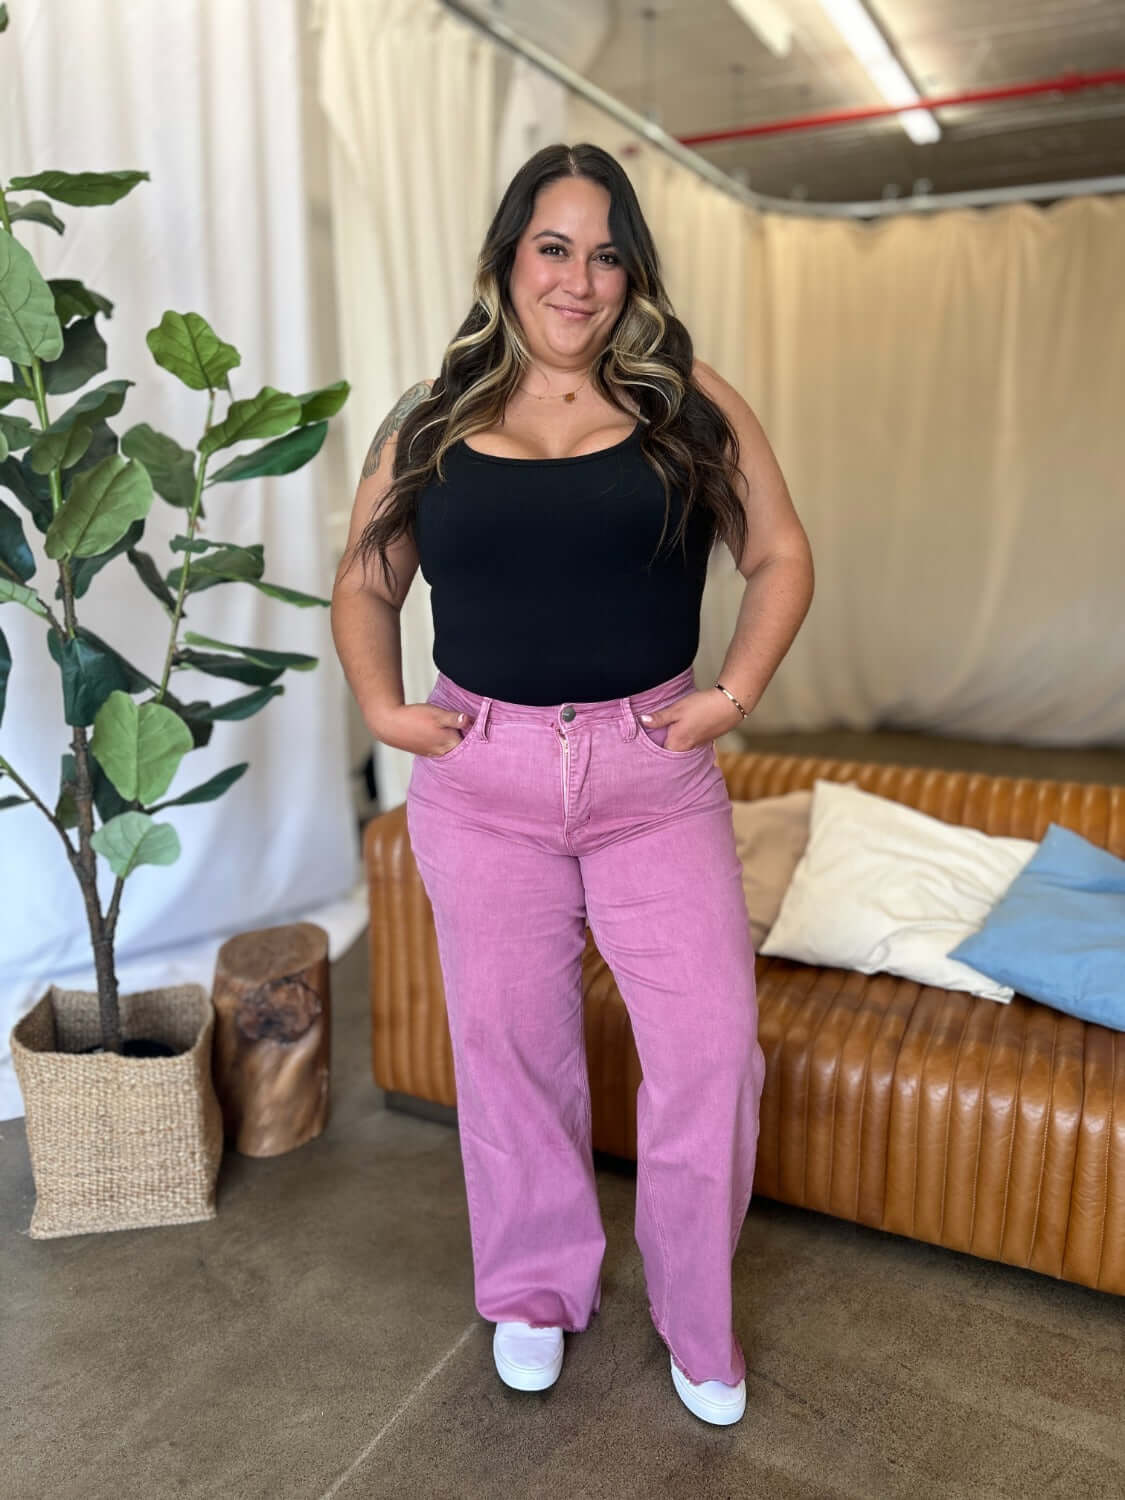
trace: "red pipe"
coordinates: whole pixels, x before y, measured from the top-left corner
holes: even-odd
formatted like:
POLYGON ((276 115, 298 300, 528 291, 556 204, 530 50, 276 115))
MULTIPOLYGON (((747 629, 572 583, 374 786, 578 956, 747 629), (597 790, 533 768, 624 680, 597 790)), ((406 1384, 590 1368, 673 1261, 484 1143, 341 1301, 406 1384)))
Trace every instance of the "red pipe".
POLYGON ((675 137, 683 145, 690 146, 846 123, 901 113, 917 109, 933 109, 960 104, 985 102, 1025 97, 1047 93, 1069 93, 1106 85, 1125 83, 1125 69, 1083 75, 1070 70, 1056 78, 1038 82, 922 99, 912 104, 879 106, 837 110, 731 129, 675 137))

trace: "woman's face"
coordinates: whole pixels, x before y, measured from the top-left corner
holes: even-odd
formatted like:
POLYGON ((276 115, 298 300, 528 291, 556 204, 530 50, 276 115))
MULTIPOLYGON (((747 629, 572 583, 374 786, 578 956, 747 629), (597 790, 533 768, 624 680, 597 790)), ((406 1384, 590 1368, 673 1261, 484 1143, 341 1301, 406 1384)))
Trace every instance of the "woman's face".
POLYGON ((538 192, 533 213, 517 245, 510 281, 510 297, 532 354, 547 365, 568 369, 586 369, 604 346, 626 300, 627 274, 610 240, 608 222, 610 195, 604 187, 588 179, 565 177, 552 182, 538 192))

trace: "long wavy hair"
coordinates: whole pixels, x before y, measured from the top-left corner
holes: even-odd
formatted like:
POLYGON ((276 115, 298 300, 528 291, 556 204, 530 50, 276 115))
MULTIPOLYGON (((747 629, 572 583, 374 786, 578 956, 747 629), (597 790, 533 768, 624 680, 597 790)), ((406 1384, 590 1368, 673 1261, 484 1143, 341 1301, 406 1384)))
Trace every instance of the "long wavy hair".
POLYGON ((642 453, 661 478, 665 495, 665 515, 657 555, 668 531, 672 486, 680 488, 682 513, 670 543, 685 542, 690 516, 697 506, 710 513, 711 541, 722 535, 736 559, 742 557, 747 537, 746 516, 733 479, 740 452, 737 437, 725 414, 692 378, 693 346, 688 330, 675 315, 662 282, 657 251, 628 176, 614 157, 592 143, 574 145, 552 144, 537 151, 514 173, 488 229, 478 259, 472 308, 448 346, 429 395, 413 405, 399 427, 390 487, 355 544, 365 566, 378 554, 385 578, 394 573, 385 548, 413 525, 418 495, 435 474, 444 483, 443 459, 455 442, 498 424, 533 360, 510 298, 510 278, 518 242, 532 216, 537 195, 544 186, 564 176, 588 178, 604 187, 610 196, 609 235, 628 275, 623 310, 589 373, 590 386, 629 416, 621 397, 628 392, 641 416, 642 453))

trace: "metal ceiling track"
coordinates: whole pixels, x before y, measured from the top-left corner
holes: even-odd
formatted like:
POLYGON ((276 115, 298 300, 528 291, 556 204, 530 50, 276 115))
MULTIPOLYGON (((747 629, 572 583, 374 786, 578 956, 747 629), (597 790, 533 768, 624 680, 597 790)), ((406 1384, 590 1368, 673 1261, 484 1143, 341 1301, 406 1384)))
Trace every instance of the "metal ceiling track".
MULTIPOLYGON (((742 185, 683 143, 518 33, 499 17, 479 15, 457 0, 440 0, 444 7, 525 59, 724 192, 758 210, 804 217, 869 218, 963 207, 986 207, 1006 203, 1125 192, 1125 175, 936 194, 913 193, 908 197, 858 202, 813 202, 767 196, 742 185)), ((838 112, 819 117, 688 138, 696 141, 721 139, 809 127, 813 124, 854 123, 855 119, 899 112, 893 107, 838 112)), ((1046 80, 1042 84, 1020 85, 1011 90, 993 90, 929 102, 934 105, 1045 92, 1070 90, 1116 80, 1106 75, 1094 75, 1089 82, 1065 74, 1066 80, 1046 80)), ((902 109, 926 107, 926 100, 902 109)))

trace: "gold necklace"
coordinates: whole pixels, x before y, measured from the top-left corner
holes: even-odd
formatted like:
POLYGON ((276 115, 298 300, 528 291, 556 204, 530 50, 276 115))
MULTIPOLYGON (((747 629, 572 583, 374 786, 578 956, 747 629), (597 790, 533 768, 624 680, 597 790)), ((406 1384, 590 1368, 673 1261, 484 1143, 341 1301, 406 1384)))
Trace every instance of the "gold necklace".
POLYGON ((575 400, 578 393, 588 381, 589 373, 575 390, 563 393, 550 393, 540 396, 521 387, 517 389, 537 400, 554 399, 560 398, 569 403, 575 400))

